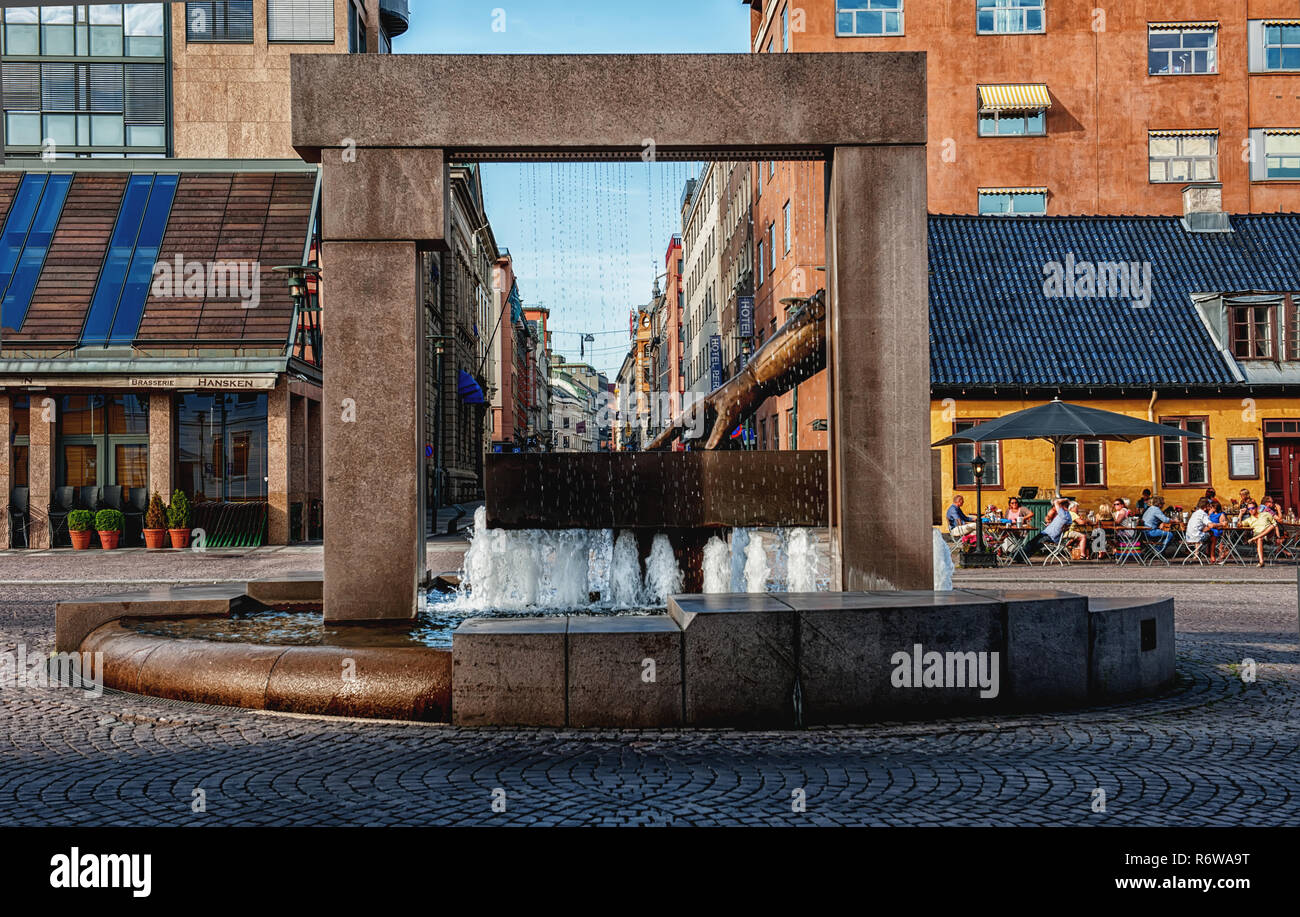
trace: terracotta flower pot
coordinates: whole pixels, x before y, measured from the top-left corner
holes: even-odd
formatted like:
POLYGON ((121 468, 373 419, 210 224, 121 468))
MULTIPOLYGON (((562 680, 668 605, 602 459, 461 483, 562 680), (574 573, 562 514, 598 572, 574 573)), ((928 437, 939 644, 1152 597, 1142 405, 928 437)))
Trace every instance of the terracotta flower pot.
POLYGON ((170 535, 172 548, 185 548, 189 546, 190 536, 190 530, 186 528, 184 529, 167 529, 170 535))
POLYGON ((120 534, 118 531, 99 531, 98 533, 101 546, 104 550, 111 550, 117 547, 120 534))
POLYGON ((73 548, 77 550, 85 550, 89 548, 92 536, 92 532, 88 530, 83 531, 70 531, 69 534, 73 548))
POLYGON ((167 529, 144 529, 143 533, 145 544, 148 549, 161 549, 167 546, 167 529))

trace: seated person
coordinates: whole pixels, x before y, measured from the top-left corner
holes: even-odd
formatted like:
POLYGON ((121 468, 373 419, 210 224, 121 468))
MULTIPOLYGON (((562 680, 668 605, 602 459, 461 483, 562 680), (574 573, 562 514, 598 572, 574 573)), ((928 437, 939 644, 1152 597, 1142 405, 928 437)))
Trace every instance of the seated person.
POLYGON ((1168 525, 1171 520, 1163 511, 1164 501, 1162 497, 1157 496, 1152 499, 1151 503, 1142 514, 1142 524, 1148 536, 1153 540, 1159 542, 1161 554, 1167 552, 1174 539, 1174 534, 1170 531, 1163 529, 1162 525, 1168 525))
POLYGON ((1007 524, 1017 527, 1021 527, 1026 524, 1031 520, 1033 515, 1032 511, 1027 508, 1021 506, 1019 499, 1015 497, 1011 497, 1008 501, 1007 516, 1007 524))
POLYGON ((1215 499, 1210 501, 1210 505, 1207 511, 1209 521, 1205 526, 1210 535, 1212 556, 1219 562, 1226 561, 1227 545, 1221 541, 1222 530, 1228 525, 1228 517, 1219 501, 1215 499))
POLYGON ((1146 509, 1151 505, 1152 491, 1144 488, 1136 504, 1136 513, 1140 515, 1144 514, 1146 509))
POLYGON ((1259 505, 1252 502, 1248 507, 1248 515, 1247 524, 1253 533, 1250 541, 1256 545, 1258 561, 1257 567, 1264 567, 1264 543, 1266 538, 1277 531, 1276 517, 1261 511, 1259 505))
POLYGON ((1132 523, 1127 521, 1131 515, 1127 502, 1122 498, 1117 498, 1112 505, 1113 517, 1116 525, 1131 525, 1132 523))
POLYGON ((1024 550, 1027 555, 1032 555, 1047 543, 1058 544, 1064 539, 1072 543, 1085 538, 1081 533, 1072 533, 1067 531, 1067 526, 1071 523, 1072 518, 1067 507, 1067 501, 1063 499, 1057 499, 1048 514, 1046 525, 1042 531, 1033 537, 1026 543, 1024 550))
POLYGON ((1265 495, 1260 505, 1260 509, 1261 513, 1268 513, 1272 515, 1277 519, 1281 519, 1281 514, 1280 510, 1276 505, 1274 498, 1270 495, 1265 495))
POLYGON ((945 517, 950 533, 955 540, 959 540, 976 529, 976 520, 963 512, 962 507, 965 499, 961 494, 957 494, 952 497, 952 502, 947 511, 945 517))
POLYGON ((1096 518, 1098 522, 1109 522, 1113 521, 1114 515, 1114 509, 1112 504, 1104 501, 1098 507, 1096 511, 1096 518))
POLYGON ((1213 524, 1210 519, 1209 511, 1210 505, 1207 498, 1203 497, 1198 500, 1196 508, 1188 519, 1184 536, 1186 543, 1190 548, 1200 544, 1206 556, 1212 556, 1213 548, 1213 538, 1210 528, 1213 524))

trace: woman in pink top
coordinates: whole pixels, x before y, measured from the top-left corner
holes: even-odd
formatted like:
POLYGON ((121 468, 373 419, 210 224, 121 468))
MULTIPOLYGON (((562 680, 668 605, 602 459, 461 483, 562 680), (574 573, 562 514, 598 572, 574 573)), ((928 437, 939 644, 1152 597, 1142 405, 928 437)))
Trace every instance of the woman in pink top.
POLYGON ((1115 524, 1119 525, 1123 524, 1130 514, 1130 512, 1125 502, 1121 499, 1116 499, 1112 506, 1115 524))

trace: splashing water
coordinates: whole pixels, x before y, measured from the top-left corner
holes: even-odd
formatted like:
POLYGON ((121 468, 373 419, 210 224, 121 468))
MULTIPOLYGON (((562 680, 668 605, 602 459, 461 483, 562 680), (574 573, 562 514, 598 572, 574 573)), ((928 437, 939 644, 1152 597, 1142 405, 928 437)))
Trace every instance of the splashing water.
POLYGON ((707 594, 724 593, 731 591, 732 557, 730 546, 719 537, 715 535, 704 544, 702 568, 703 592, 707 594))
POLYGON ((762 536, 757 533, 752 533, 745 551, 744 577, 745 583, 745 591, 759 593, 767 591, 767 581, 769 574, 769 567, 762 536))
POLYGON ((786 551, 787 582, 786 591, 793 592, 811 592, 817 590, 816 557, 808 529, 797 528, 790 531, 786 551))
POLYGON ((648 602, 654 605, 666 604, 668 596, 682 592, 683 584, 683 575, 675 556, 668 536, 661 533, 654 536, 650 554, 646 564, 645 595, 648 602))
POLYGON ((618 535, 613 547, 609 573, 608 591, 602 593, 602 598, 614 607, 630 607, 638 604, 641 600, 643 589, 641 568, 636 538, 633 532, 625 530, 618 535))
POLYGON ((732 533, 730 541, 731 556, 730 581, 730 591, 734 593, 746 592, 745 568, 747 551, 750 539, 750 530, 746 528, 735 528, 732 533))

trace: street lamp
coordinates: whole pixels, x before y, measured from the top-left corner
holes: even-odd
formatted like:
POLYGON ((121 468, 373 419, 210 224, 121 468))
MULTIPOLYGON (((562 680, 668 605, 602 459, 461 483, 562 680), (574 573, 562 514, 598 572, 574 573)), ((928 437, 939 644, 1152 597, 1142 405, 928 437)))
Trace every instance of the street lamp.
POLYGON ((967 554, 967 566, 992 566, 993 556, 989 555, 985 548, 982 523, 983 516, 982 501, 982 484, 986 463, 981 452, 977 451, 970 464, 976 487, 976 535, 977 543, 974 551, 967 554))

